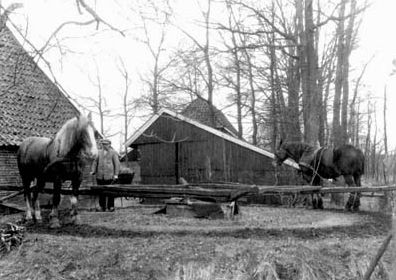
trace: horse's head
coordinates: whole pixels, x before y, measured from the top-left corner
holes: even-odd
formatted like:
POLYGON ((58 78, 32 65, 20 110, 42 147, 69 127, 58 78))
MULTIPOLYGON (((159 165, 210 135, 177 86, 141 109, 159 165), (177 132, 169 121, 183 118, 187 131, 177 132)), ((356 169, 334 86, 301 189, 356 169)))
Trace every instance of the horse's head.
POLYGON ((275 157, 273 162, 273 166, 280 166, 289 156, 286 143, 283 143, 281 139, 280 142, 276 151, 275 152, 275 157))
POLYGON ((81 134, 79 143, 81 147, 80 151, 84 156, 89 158, 92 159, 97 157, 98 155, 98 151, 97 144, 95 138, 95 134, 93 125, 90 116, 87 118, 80 116, 80 120, 82 125, 81 134), (85 118, 82 121, 81 118, 85 118))
POLYGON ((89 158, 95 158, 98 154, 98 150, 96 142, 94 135, 94 130, 90 115, 87 117, 81 115, 66 122, 58 132, 55 137, 55 150, 57 154, 57 157, 78 156, 82 155, 81 156, 89 158))

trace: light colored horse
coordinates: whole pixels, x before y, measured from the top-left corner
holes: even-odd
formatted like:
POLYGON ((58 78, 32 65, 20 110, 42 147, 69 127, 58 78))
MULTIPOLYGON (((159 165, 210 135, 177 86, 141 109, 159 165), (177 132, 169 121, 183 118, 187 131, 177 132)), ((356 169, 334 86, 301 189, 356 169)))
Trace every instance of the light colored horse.
POLYGON ((94 158, 98 156, 98 151, 94 135, 94 130, 90 116, 86 117, 81 115, 67 121, 56 134, 54 139, 43 137, 29 137, 22 142, 17 153, 17 158, 18 166, 23 185, 26 205, 26 221, 31 222, 36 221, 41 224, 42 220, 38 197, 38 193, 43 190, 46 182, 53 182, 53 205, 50 217, 49 228, 59 228, 60 224, 58 216, 58 208, 60 201, 60 192, 63 181, 71 180, 72 184, 71 211, 71 220, 74 224, 79 222, 79 218, 77 210, 78 197, 78 190, 82 181, 82 171, 87 158, 94 158), (31 182, 36 179, 36 186, 33 190, 33 197, 31 197, 31 182))

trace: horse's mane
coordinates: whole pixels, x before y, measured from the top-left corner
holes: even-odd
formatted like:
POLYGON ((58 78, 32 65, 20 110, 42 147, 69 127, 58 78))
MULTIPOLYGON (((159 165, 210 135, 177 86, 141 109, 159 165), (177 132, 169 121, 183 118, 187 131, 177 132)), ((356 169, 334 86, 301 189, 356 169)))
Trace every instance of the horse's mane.
POLYGON ((88 126, 89 122, 88 118, 82 116, 72 118, 66 122, 56 134, 54 140, 54 147, 58 157, 64 157, 68 155, 68 154, 78 142, 82 131, 88 126))
POLYGON ((293 154, 299 159, 301 158, 303 154, 313 154, 316 150, 317 149, 313 146, 309 144, 302 142, 289 142, 282 144, 283 148, 284 148, 293 154))

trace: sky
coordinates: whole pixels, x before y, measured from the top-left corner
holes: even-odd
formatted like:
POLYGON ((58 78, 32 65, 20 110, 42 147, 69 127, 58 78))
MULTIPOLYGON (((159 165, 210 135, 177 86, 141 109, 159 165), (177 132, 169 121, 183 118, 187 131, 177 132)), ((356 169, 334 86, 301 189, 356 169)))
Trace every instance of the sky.
POLYGON ((359 33, 359 38, 358 47, 354 52, 351 58, 351 64, 360 72, 363 65, 373 57, 372 61, 368 65, 367 69, 364 75, 363 81, 368 89, 376 99, 377 105, 377 109, 379 112, 377 119, 379 128, 379 133, 382 133, 383 119, 382 117, 384 89, 386 86, 387 96, 387 121, 388 143, 390 150, 396 149, 396 127, 392 125, 396 118, 396 76, 391 76, 392 70, 396 68, 392 63, 396 56, 396 36, 394 36, 394 28, 396 25, 396 18, 394 12, 396 9, 396 1, 388 0, 372 0, 369 9, 365 12, 364 17, 359 33))
MULTIPOLYGON (((102 10, 97 11, 103 18, 114 26, 125 29, 125 37, 114 31, 97 31, 93 25, 83 27, 79 26, 69 26, 62 31, 59 37, 66 38, 59 43, 67 47, 68 51, 60 57, 58 49, 52 49, 45 54, 46 59, 50 61, 57 80, 72 98, 85 105, 90 102, 85 97, 94 97, 97 93, 95 81, 98 72, 99 73, 107 103, 113 111, 120 110, 122 87, 123 81, 119 71, 120 60, 123 60, 131 76, 131 95, 140 96, 144 90, 140 83, 139 73, 146 71, 151 63, 151 58, 146 48, 136 40, 137 31, 135 24, 139 22, 135 15, 126 4, 128 1, 109 1, 107 6, 98 5, 102 10), (125 15, 130 13, 130 18, 125 20, 125 15), (115 17, 109 16, 118 14, 123 16, 115 17)), ((365 13, 359 34, 358 48, 354 51, 351 57, 351 76, 356 75, 361 71, 363 65, 373 57, 365 73, 363 80, 365 87, 376 99, 378 110, 382 110, 384 86, 386 86, 388 94, 388 141, 390 149, 396 148, 396 130, 391 125, 396 116, 396 76, 391 76, 392 66, 392 60, 396 58, 396 38, 394 30, 396 23, 396 0, 372 0, 370 7, 365 13)), ((63 22, 73 20, 83 21, 89 17, 79 13, 73 0, 2 0, 2 6, 7 7, 10 3, 19 2, 24 5, 11 16, 11 20, 24 29, 28 26, 27 32, 29 40, 37 47, 41 47, 55 29, 63 22)), ((195 0, 179 0, 176 12, 180 22, 187 24, 191 24, 199 11, 195 0)), ((108 134, 113 134, 119 130, 119 119, 106 119, 106 127, 112 128, 108 134)), ((132 122, 129 135, 143 123, 144 118, 136 116, 132 122)), ((118 149, 122 141, 120 135, 115 135, 111 137, 114 147, 118 149)), ((180 38, 180 33, 173 31, 168 35, 168 39, 176 41, 180 38)), ((378 129, 382 130, 382 114, 378 114, 378 129)), ((155 30, 151 30, 153 34, 155 39, 155 30)), ((99 118, 94 115, 94 120, 99 118)), ((220 108, 220 104, 214 104, 220 108)))

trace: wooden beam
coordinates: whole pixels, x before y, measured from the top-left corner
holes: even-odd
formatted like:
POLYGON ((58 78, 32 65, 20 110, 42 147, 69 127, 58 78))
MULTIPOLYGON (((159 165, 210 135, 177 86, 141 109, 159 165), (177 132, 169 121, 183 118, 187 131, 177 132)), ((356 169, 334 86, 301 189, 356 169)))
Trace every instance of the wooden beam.
MULTIPOLYGON (((82 186, 79 190, 79 195, 97 195, 104 192, 119 196, 144 197, 150 197, 167 198, 179 196, 185 197, 187 196, 199 198, 213 198, 219 201, 231 201, 238 197, 249 195, 266 194, 307 194, 315 192, 324 193, 346 193, 350 192, 367 193, 371 194, 392 191, 396 191, 396 185, 390 186, 362 187, 327 187, 303 185, 304 186, 269 186, 241 184, 206 183, 204 184, 174 185, 135 185, 127 184, 123 185, 119 184, 99 186, 93 185, 88 185, 82 186)), ((13 186, 6 186, 2 185, 0 190, 16 191, 12 196, 21 193, 22 188, 13 186)), ((68 195, 72 194, 72 190, 63 188, 60 194, 68 195)), ((47 187, 42 192, 49 193, 53 193, 53 188, 47 187)))
POLYGON ((366 192, 373 193, 377 192, 394 191, 396 190, 396 186, 395 185, 393 186, 385 186, 365 187, 324 187, 320 189, 321 194, 322 193, 337 193, 356 192, 360 192, 358 193, 366 192))
POLYGON ((206 199, 212 198, 218 201, 224 201, 222 202, 232 201, 242 196, 250 194, 258 193, 258 189, 254 187, 234 189, 213 189, 207 188, 186 186, 182 185, 170 186, 163 186, 153 185, 149 186, 145 185, 102 185, 100 186, 92 186, 91 189, 94 192, 111 194, 117 196, 122 196, 160 198, 183 197, 188 197, 206 199))

